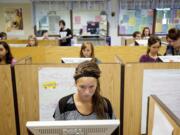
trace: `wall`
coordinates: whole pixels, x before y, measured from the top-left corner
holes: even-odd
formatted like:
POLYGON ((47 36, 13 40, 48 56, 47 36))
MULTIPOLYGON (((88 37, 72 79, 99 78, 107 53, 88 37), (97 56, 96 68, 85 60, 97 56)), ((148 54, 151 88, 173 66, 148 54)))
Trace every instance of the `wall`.
POLYGON ((119 0, 113 0, 111 1, 112 3, 111 7, 112 11, 110 12, 115 12, 115 16, 111 16, 111 13, 109 13, 109 18, 108 16, 109 24, 109 36, 111 36, 111 45, 115 45, 120 46, 121 44, 121 38, 122 37, 118 36, 118 27, 119 11, 119 0))
MULTIPOLYGON (((28 35, 33 33, 33 23, 32 10, 32 6, 30 2, 28 3, 22 3, 22 4, 18 2, 19 3, 13 4, 15 3, 1 3, 0 1, 0 16, 3 16, 3 10, 7 7, 14 7, 18 8, 22 7, 23 9, 23 15, 24 25, 24 29, 25 33, 19 38, 27 38, 28 35)), ((115 16, 113 18, 109 12, 109 18, 108 16, 109 24, 109 36, 111 36, 111 44, 114 45, 121 45, 121 38, 122 37, 118 36, 117 30, 118 26, 118 21, 119 5, 118 7, 119 3, 118 0, 112 0, 112 6, 111 4, 112 10, 112 12, 115 12, 115 16)), ((0 27, 0 31, 4 31, 5 23, 5 22, 2 17, 2 21, 0 21, 0 27)), ((11 35, 10 37, 12 37, 11 35)))
MULTIPOLYGON (((23 22, 24 30, 24 34, 18 36, 18 38, 27 38, 27 36, 33 33, 32 14, 32 5, 29 3, 8 3, 0 2, 0 17, 1 15, 0 24, 0 31, 5 31, 5 26, 4 11, 7 8, 22 8, 23 10, 23 22)), ((8 38, 14 38, 14 36, 8 36, 8 38)))

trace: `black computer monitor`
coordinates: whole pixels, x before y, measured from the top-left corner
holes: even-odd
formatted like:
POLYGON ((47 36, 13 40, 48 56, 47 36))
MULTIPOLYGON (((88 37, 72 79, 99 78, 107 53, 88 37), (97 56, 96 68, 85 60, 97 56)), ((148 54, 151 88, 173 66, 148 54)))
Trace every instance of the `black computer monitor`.
POLYGON ((96 22, 91 21, 87 22, 87 32, 90 32, 92 34, 99 34, 99 22, 96 22))

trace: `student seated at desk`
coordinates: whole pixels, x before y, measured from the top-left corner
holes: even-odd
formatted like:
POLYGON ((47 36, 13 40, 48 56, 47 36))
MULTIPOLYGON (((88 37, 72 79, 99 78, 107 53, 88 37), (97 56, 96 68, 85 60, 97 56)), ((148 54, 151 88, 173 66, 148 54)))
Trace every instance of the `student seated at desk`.
POLYGON ((0 40, 7 40, 7 34, 5 32, 1 32, 0 35, 0 40))
POLYGON ((161 41, 158 37, 154 36, 150 36, 150 38, 148 40, 148 44, 147 53, 141 56, 139 61, 142 62, 161 62, 161 61, 158 56, 160 56, 160 54, 158 53, 161 46, 161 41))
POLYGON ((106 119, 115 119, 115 117, 110 101, 104 97, 103 98, 100 94, 100 84, 99 80, 101 71, 100 70, 98 66, 95 62, 87 61, 84 62, 79 64, 76 69, 75 72, 74 78, 76 87, 77 87, 77 92, 74 94, 69 95, 60 99, 56 108, 53 116, 55 120, 85 120, 106 119))
POLYGON ((166 38, 167 41, 169 45, 167 46, 165 55, 180 55, 180 29, 174 28, 173 28, 169 30, 167 35, 166 38))
POLYGON ((31 47, 38 46, 38 42, 36 36, 32 35, 31 34, 28 38, 28 43, 26 47, 31 47))
POLYGON ((92 42, 83 42, 82 47, 81 45, 80 56, 82 58, 92 58, 92 61, 97 63, 98 64, 102 62, 96 58, 94 54, 94 47, 92 42))
POLYGON ((13 65, 17 62, 16 61, 13 57, 9 46, 6 42, 2 41, 0 41, 0 64, 9 64, 13 65))
POLYGON ((139 31, 135 31, 133 34, 133 38, 134 42, 131 44, 129 45, 132 46, 139 46, 139 45, 136 41, 136 40, 140 40, 141 38, 141 33, 139 31))
POLYGON ((148 27, 144 27, 142 33, 141 37, 142 35, 142 39, 149 39, 150 35, 151 35, 150 30, 150 28, 148 27))

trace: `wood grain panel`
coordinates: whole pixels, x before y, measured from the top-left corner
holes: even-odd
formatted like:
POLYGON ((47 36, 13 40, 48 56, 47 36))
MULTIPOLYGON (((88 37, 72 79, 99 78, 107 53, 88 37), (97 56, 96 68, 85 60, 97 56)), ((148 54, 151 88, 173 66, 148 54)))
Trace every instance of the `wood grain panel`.
POLYGON ((124 107, 123 114, 124 112, 123 123, 123 131, 124 135, 140 135, 141 133, 141 121, 142 97, 143 79, 143 73, 145 69, 179 69, 180 67, 180 63, 147 63, 143 64, 137 63, 130 63, 125 65, 125 80, 124 87, 124 107))
MULTIPOLYGON (((72 65, 63 64, 59 65, 17 65, 15 66, 16 80, 17 91, 20 121, 20 128, 21 134, 26 135, 27 135, 27 130, 25 126, 26 122, 30 120, 39 120, 39 103, 38 82, 38 70, 43 67, 74 67, 77 65, 72 65)), ((102 75, 100 79, 102 94, 102 95, 107 97, 111 102, 117 118, 120 118, 120 65, 118 64, 100 64, 100 68, 102 71, 102 75)))
POLYGON ((0 65, 0 134, 3 135, 16 135, 16 129, 15 116, 14 105, 13 92, 12 85, 11 74, 10 65, 0 65))

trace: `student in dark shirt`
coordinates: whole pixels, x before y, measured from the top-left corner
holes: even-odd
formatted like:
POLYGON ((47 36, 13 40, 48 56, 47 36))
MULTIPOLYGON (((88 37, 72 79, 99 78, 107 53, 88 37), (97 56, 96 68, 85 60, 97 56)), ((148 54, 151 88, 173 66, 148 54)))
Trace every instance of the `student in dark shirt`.
POLYGON ((77 92, 73 94, 67 96, 60 99, 54 113, 53 117, 57 120, 87 120, 106 119, 115 119, 115 117, 110 101, 106 98, 100 95, 100 84, 99 80, 101 71, 100 70, 98 66, 95 62, 87 61, 84 62, 79 64, 76 69, 75 72, 74 78, 76 87, 77 87, 77 92))
POLYGON ((157 57, 161 55, 158 53, 161 46, 161 41, 158 37, 154 36, 150 36, 150 38, 148 40, 148 44, 147 53, 141 56, 139 61, 142 62, 158 62, 162 61, 157 57))
POLYGON ((59 22, 60 30, 59 32, 60 36, 60 46, 71 46, 71 40, 73 36, 72 31, 69 29, 67 28, 66 30, 65 25, 66 25, 64 20, 60 20, 59 22))
POLYGON ((169 30, 167 35, 166 38, 167 41, 169 45, 167 46, 165 55, 180 55, 180 30, 176 28, 173 28, 169 30))

